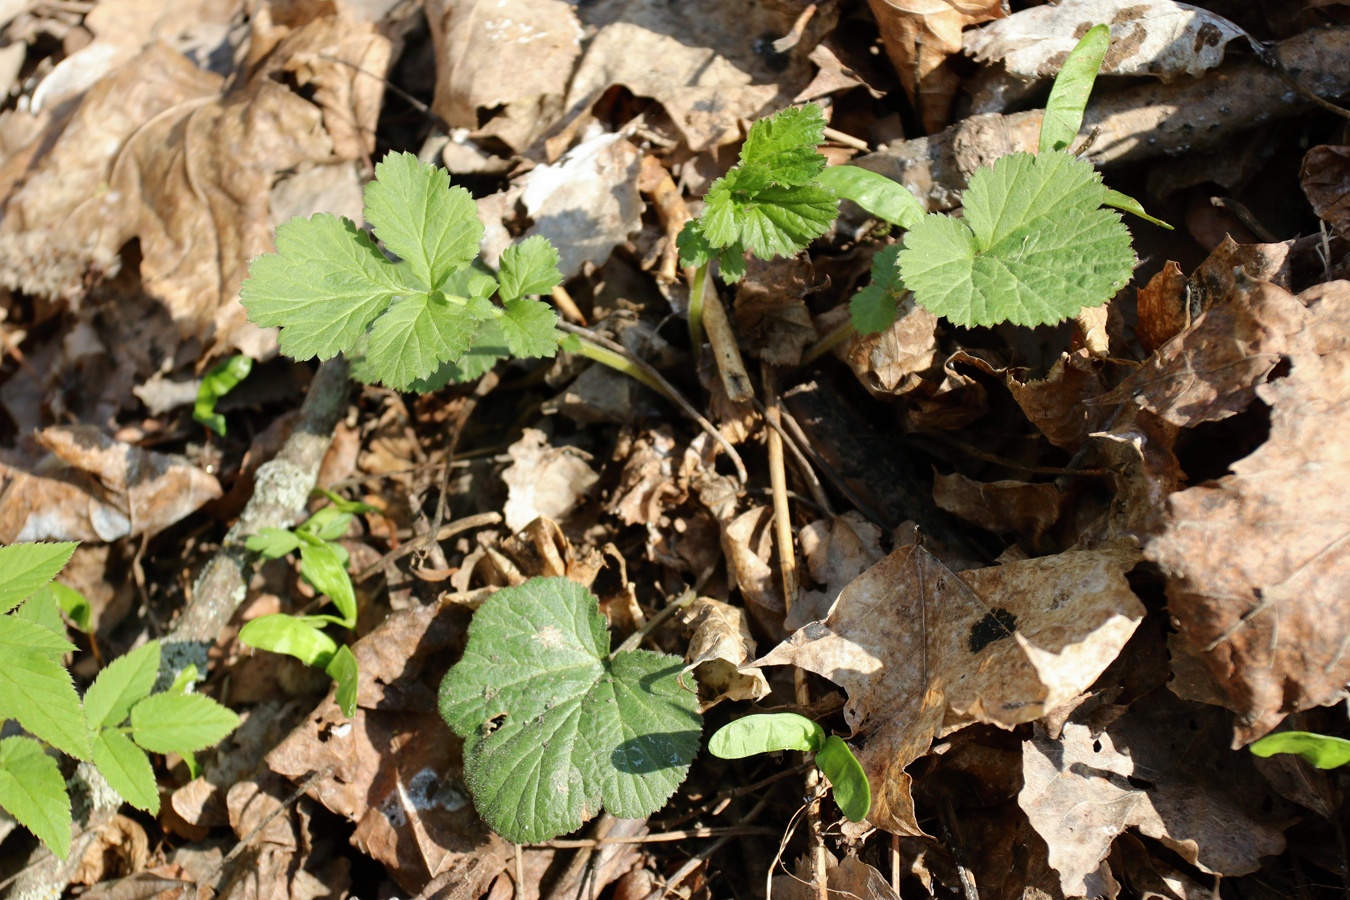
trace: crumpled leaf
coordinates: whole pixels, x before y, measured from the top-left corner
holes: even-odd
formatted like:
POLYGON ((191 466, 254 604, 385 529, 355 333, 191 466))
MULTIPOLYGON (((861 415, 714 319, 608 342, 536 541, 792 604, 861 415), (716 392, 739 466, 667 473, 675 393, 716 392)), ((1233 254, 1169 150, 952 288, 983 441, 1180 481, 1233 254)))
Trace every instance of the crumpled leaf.
MULTIPOLYGON (((1230 466, 1231 475, 1175 493, 1168 499, 1164 532, 1146 546, 1146 555, 1167 574, 1169 606, 1190 646, 1198 651, 1239 715, 1234 740, 1244 744, 1270 731, 1290 712, 1337 702, 1350 682, 1350 655, 1343 651, 1350 634, 1350 516, 1342 499, 1350 479, 1350 446, 1345 439, 1350 419, 1350 284, 1334 281, 1310 297, 1308 321, 1290 348, 1290 374, 1254 389, 1257 396, 1271 407, 1269 439, 1257 451, 1230 466)), ((1262 285, 1256 297, 1279 291, 1262 285)))
POLYGON ((1105 75, 1153 75, 1167 82, 1181 75, 1198 76, 1222 63, 1226 44, 1245 33, 1227 19, 1191 5, 1165 0, 1065 0, 1053 6, 1033 7, 965 35, 965 50, 981 62, 1002 61, 1008 72, 1026 78, 1048 78, 1057 75, 1062 60, 1088 28, 1100 23, 1110 24, 1111 43, 1100 72, 1105 75))
POLYGON ((1261 857, 1281 852, 1286 844, 1276 815, 1261 812, 1261 803, 1269 798, 1248 757, 1224 748, 1227 716, 1218 708, 1186 703, 1160 691, 1096 735, 1085 723, 1067 722, 1059 740, 1050 740, 1042 730, 1023 745, 1025 785, 1017 801, 1049 848, 1049 863, 1059 872, 1065 896, 1086 894, 1085 878, 1097 869, 1117 835, 1132 827, 1161 842, 1206 873, 1243 875, 1259 869, 1261 857))
POLYGON ((583 454, 572 447, 552 447, 543 431, 526 428, 521 438, 507 450, 514 463, 503 472, 502 477, 508 488, 508 496, 503 512, 507 528, 519 532, 540 516, 561 521, 583 498, 600 478, 587 463, 583 454))
POLYGON ((1319 145, 1312 148, 1306 153, 1299 174, 1304 192, 1317 215, 1334 228, 1344 231, 1350 224, 1350 146, 1319 145))
POLYGON ((824 618, 843 589, 885 556, 881 546, 882 530, 856 510, 849 510, 834 518, 818 520, 802 528, 798 537, 811 579, 824 588, 803 590, 789 612, 784 624, 789 631, 793 631, 811 621, 824 618))
POLYGON ((45 540, 113 541, 122 537, 157 533, 222 495, 218 480, 181 458, 146 450, 111 439, 90 425, 48 427, 36 436, 39 445, 51 452, 36 465, 10 465, 0 455, 0 543, 45 540))
POLYGON ((704 710, 723 700, 759 700, 770 692, 768 681, 759 669, 749 665, 755 654, 755 642, 750 632, 745 609, 707 598, 697 598, 681 615, 682 622, 692 631, 685 657, 687 661, 684 671, 686 675, 692 673, 700 688, 700 697, 704 710))
POLYGON ((1129 551, 1079 551, 954 574, 920 545, 899 548, 844 589, 823 622, 809 624, 758 661, 756 665, 798 665, 832 680, 849 691, 844 717, 854 733, 867 739, 859 756, 874 795, 870 820, 879 827, 899 834, 920 835, 905 767, 928 751, 932 739, 978 721, 1006 728, 1036 719, 1079 695, 1115 657, 1145 612, 1123 577, 1137 558, 1129 551))
MULTIPOLYGON (((852 855, 837 863, 830 854, 827 858, 826 869, 827 896, 834 900, 900 900, 884 876, 874 867, 852 855)), ((772 895, 783 900, 816 900, 819 896, 815 883, 815 858, 804 855, 798 862, 795 875, 778 875, 773 878, 772 895)))

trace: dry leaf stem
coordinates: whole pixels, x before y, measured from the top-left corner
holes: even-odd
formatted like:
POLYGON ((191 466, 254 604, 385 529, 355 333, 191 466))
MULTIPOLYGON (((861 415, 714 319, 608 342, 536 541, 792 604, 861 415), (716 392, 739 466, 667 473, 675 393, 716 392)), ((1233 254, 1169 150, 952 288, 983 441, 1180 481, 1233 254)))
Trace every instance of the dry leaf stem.
POLYGON ((733 403, 746 401, 754 397, 753 387, 738 346, 735 332, 731 325, 716 287, 707 276, 707 265, 697 270, 705 276, 700 280, 696 273, 690 297, 690 307, 691 337, 697 342, 700 338, 695 332, 695 311, 701 309, 701 321, 727 394, 733 403))

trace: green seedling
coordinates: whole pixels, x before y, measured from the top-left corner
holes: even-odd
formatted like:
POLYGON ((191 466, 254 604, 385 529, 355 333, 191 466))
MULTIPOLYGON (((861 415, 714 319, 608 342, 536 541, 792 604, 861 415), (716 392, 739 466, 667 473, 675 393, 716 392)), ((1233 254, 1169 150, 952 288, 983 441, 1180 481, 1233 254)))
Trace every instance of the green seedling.
POLYGON ((563 578, 535 578, 518 587, 503 589, 487 599, 471 621, 465 654, 443 679, 439 694, 440 715, 464 741, 464 775, 480 816, 501 836, 518 843, 547 840, 576 829, 603 809, 622 818, 643 818, 658 810, 682 783, 699 746, 701 724, 696 693, 680 687, 681 659, 670 655, 623 647, 611 654, 609 632, 595 596, 580 585, 563 578))
POLYGON ((0 739, 0 806, 64 860, 70 850, 72 815, 64 777, 51 749, 92 763, 115 792, 131 805, 154 815, 159 811, 159 791, 148 753, 176 753, 190 760, 194 752, 217 743, 237 727, 239 717, 210 698, 180 689, 151 693, 160 668, 160 646, 155 640, 117 659, 101 671, 82 700, 60 658, 77 648, 65 638, 64 623, 35 607, 52 606, 62 595, 48 589, 77 547, 76 543, 22 544, 0 548, 0 720, 12 719, 30 734, 0 739))
POLYGON ((346 500, 328 491, 323 491, 332 504, 322 508, 295 529, 262 528, 245 542, 248 549, 268 559, 280 559, 298 551, 300 558, 299 572, 318 592, 331 600, 339 613, 297 616, 281 613, 265 615, 247 622, 239 633, 240 642, 247 646, 294 657, 307 665, 323 669, 336 684, 335 698, 344 715, 354 716, 359 675, 357 661, 347 646, 339 644, 323 630, 331 625, 351 630, 356 625, 357 607, 353 584, 347 571, 348 553, 337 541, 345 532, 356 514, 376 511, 370 505, 346 500))
POLYGON ((1317 768, 1330 769, 1350 764, 1350 740, 1315 733, 1296 731, 1288 731, 1269 734, 1249 745, 1250 752, 1260 757, 1269 757, 1278 753, 1292 753, 1300 756, 1317 768))
POLYGON ((193 413, 194 420, 222 436, 226 433, 226 423, 223 415, 217 413, 215 408, 218 401, 232 390, 250 374, 253 363, 252 358, 242 355, 236 355, 225 360, 213 367, 204 378, 198 390, 193 413))
POLYGON ((759 754, 791 750, 815 754, 815 763, 831 784, 836 802, 842 812, 850 821, 861 822, 866 818, 871 806, 870 788, 863 769, 847 744, 837 736, 827 735, 818 723, 795 713, 770 713, 747 716, 723 726, 709 739, 709 751, 720 758, 737 759, 759 754))

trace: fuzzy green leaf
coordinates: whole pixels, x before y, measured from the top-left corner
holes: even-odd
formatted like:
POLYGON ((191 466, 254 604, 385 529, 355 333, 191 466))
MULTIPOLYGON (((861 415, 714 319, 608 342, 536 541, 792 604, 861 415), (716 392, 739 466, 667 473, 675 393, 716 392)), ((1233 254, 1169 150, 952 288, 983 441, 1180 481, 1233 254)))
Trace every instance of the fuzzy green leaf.
POLYGON ((901 278, 921 305, 959 325, 990 325, 1006 322, 1027 326, 1056 323, 1085 307, 1098 306, 1110 299, 1129 279, 1134 261, 1129 235, 1117 213, 1099 208, 1107 193, 1090 164, 1058 151, 1035 156, 1016 154, 999 159, 991 168, 976 171, 964 196, 964 219, 931 214, 907 233, 899 259, 901 278))
POLYGON ((164 693, 150 696, 133 706, 131 712, 131 737, 141 748, 158 753, 176 753, 191 752, 211 746, 220 741, 238 726, 239 720, 235 713, 208 697, 198 694, 173 695, 164 693))
POLYGON ((500 294, 504 302, 518 300, 527 295, 549 294, 562 280, 561 272, 557 268, 559 257, 558 252, 546 238, 536 235, 509 247, 502 253, 500 264, 500 294))
POLYGON ((371 330, 367 352, 367 365, 372 376, 385 386, 398 390, 406 390, 415 382, 432 374, 443 362, 457 358, 470 347, 478 327, 479 315, 463 298, 448 296, 437 291, 430 294, 409 296, 395 303, 376 321, 371 330))
POLYGON ((743 193, 720 178, 707 193, 702 229, 709 243, 718 248, 740 244, 761 259, 792 255, 804 249, 813 240, 826 232, 838 215, 838 200, 830 190, 814 185, 792 186, 769 185, 752 193, 743 193))
POLYGON ((456 360, 444 363, 431 375, 424 379, 420 379, 411 386, 412 390, 423 393, 439 390, 451 383, 462 383, 474 380, 492 369, 496 363, 512 356, 502 329, 497 320, 489 320, 482 324, 471 348, 456 360))
POLYGON ((558 340, 561 335, 557 328, 558 316, 549 304, 533 299, 505 300, 503 311, 498 320, 498 324, 512 354, 518 357, 552 357, 557 353, 558 340))
POLYGON ((254 324, 280 327, 279 344, 283 353, 296 359, 328 359, 351 348, 395 298, 415 292, 404 282, 401 270, 383 255, 366 233, 349 220, 323 213, 307 218, 294 218, 279 226, 276 233, 277 252, 255 258, 250 265, 250 276, 241 287, 241 300, 254 324))
POLYGON ((449 276, 468 265, 477 257, 483 233, 476 206, 469 192, 461 187, 450 187, 448 173, 440 167, 422 163, 412 153, 389 153, 376 167, 374 180, 365 188, 365 218, 383 243, 407 263, 418 282, 427 289, 439 289, 449 276))
POLYGON ((1261 757, 1268 757, 1278 753, 1296 753, 1317 768, 1330 769, 1350 764, 1350 740, 1308 732, 1286 731, 1269 734, 1249 745, 1250 752, 1261 757))
POLYGON ((97 731, 101 728, 120 725, 126 718, 132 706, 149 695, 155 684, 161 659, 161 649, 158 641, 152 641, 114 660, 100 672, 84 697, 85 714, 91 728, 97 731))
POLYGON ((1101 65, 1111 43, 1110 27, 1100 23, 1086 32, 1066 58, 1053 83, 1046 107, 1039 136, 1039 152, 1067 149, 1072 144, 1081 126, 1089 96, 1101 65))
POLYGON ((0 740, 0 806, 44 842, 57 857, 64 860, 69 853, 72 821, 70 801, 57 762, 46 754, 39 742, 27 737, 17 736, 0 740))
POLYGON ((794 713, 771 713, 745 716, 722 727, 708 741, 709 752, 720 758, 737 759, 764 753, 792 750, 807 752, 820 749, 826 738, 824 730, 813 720, 794 713))
POLYGON ((699 219, 690 219, 683 227, 676 238, 680 265, 684 267, 696 267, 704 265, 715 255, 715 251, 704 234, 699 219))
POLYGON ((896 317, 899 294, 905 289, 899 275, 898 260, 900 245, 890 245, 879 251, 873 258, 871 269, 871 284, 861 289, 850 301, 850 313, 853 326, 861 334, 875 334, 890 328, 896 317))
POLYGON ((824 138, 826 124, 820 107, 814 103, 798 108, 787 108, 772 116, 758 120, 752 126, 739 155, 739 167, 744 171, 764 172, 765 184, 802 185, 810 183, 825 167, 826 161, 816 148, 824 138))
POLYGON ((193 415, 194 420, 221 435, 225 435, 226 425, 224 417, 215 410, 217 402, 246 378, 251 371, 253 360, 248 356, 236 355, 218 364, 210 370, 203 379, 197 393, 193 415))
POLYGON ((911 228, 925 216, 926 210, 917 198, 903 185, 881 174, 852 165, 841 165, 827 168, 816 177, 817 183, 832 190, 837 197, 851 201, 869 213, 891 224, 906 229, 911 228))
POLYGON ((29 732, 74 757, 88 759, 90 752, 90 742, 83 709, 69 672, 59 661, 60 655, 75 649, 74 645, 45 626, 4 614, 0 619, 0 719, 14 719, 29 732))
POLYGON ((63 542, 59 543, 24 543, 0 548, 0 613, 7 613, 22 601, 52 580, 66 565, 79 542, 63 542))
POLYGON ((830 735, 816 755, 816 764, 831 782, 835 800, 845 817, 854 822, 861 822, 866 818, 871 806, 870 787, 864 770, 846 743, 837 736, 830 735))
POLYGON ((325 667, 325 671, 333 680, 336 686, 335 701, 344 714, 349 718, 355 714, 359 672, 357 660, 346 645, 339 647, 325 667))
POLYGON ((133 806, 154 815, 158 814, 160 803, 159 792, 151 763, 145 751, 138 747, 123 733, 113 728, 103 729, 95 738, 93 746, 93 760, 99 771, 122 799, 133 806))
POLYGON ((238 637, 245 646, 291 656, 311 666, 326 666, 338 649, 336 642, 313 624, 286 614, 268 614, 249 621, 241 628, 238 637))
POLYGON ((463 659, 449 671, 440 688, 440 712, 465 743, 465 773, 479 812, 494 830, 513 842, 539 841, 573 830, 604 807, 619 817, 644 817, 659 808, 682 782, 699 743, 700 727, 696 694, 679 686, 680 659, 645 650, 609 657, 609 633, 595 597, 580 584, 551 577, 500 591, 487 600, 473 618, 463 659))
POLYGON ((300 548, 301 562, 300 571, 317 590, 331 598, 341 614, 344 626, 350 628, 355 626, 357 611, 353 585, 344 563, 333 545, 325 542, 314 543, 304 542, 300 548))

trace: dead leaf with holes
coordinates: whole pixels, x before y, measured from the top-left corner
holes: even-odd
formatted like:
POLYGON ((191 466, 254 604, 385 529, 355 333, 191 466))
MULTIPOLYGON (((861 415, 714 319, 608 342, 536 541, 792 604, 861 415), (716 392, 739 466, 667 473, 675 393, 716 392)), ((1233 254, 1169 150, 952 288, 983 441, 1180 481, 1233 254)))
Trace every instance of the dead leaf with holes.
MULTIPOLYGON (((1255 395, 1271 407, 1269 438, 1257 451, 1231 465, 1229 475, 1173 494, 1167 501, 1164 532, 1146 546, 1146 555, 1166 573, 1169 606, 1190 646, 1199 653, 1239 716, 1234 740, 1244 744, 1270 731, 1290 712, 1332 704, 1345 695, 1350 672, 1350 513, 1343 500, 1350 478, 1350 337, 1350 284, 1335 281, 1301 298, 1309 303, 1307 321, 1286 352, 1292 363, 1288 375, 1255 387, 1255 395)), ((1258 294, 1279 290, 1266 286, 1258 294)))
POLYGON ((905 767, 927 752, 933 739, 978 721, 1007 728, 1036 719, 1080 695, 1118 654, 1144 614, 1144 607, 1131 591, 1124 577, 1138 559, 1132 551, 1079 551, 954 574, 921 546, 909 545, 895 551, 845 588, 823 622, 808 624, 755 664, 797 665, 828 678, 848 690, 845 718, 854 734, 866 738, 859 757, 868 776, 874 800, 870 820, 879 827, 899 834, 920 835, 905 767))
POLYGON ((769 686, 763 672, 749 664, 755 658, 755 643, 743 608, 707 598, 698 598, 680 614, 681 621, 691 632, 686 655, 685 675, 692 674, 697 681, 702 708, 706 709, 724 700, 759 700, 770 692, 769 686))
POLYGON ((1248 755, 1227 748, 1229 713, 1219 708, 1181 700, 1159 690, 1096 735, 1087 724, 1069 721, 1057 741, 1040 732, 1023 744, 1024 786, 1017 801, 1049 848, 1049 863, 1059 873, 1065 897, 1087 894, 1086 880, 1108 855, 1113 839, 1131 827, 1160 842, 1206 873, 1238 876, 1259 870, 1262 857, 1282 852, 1289 808, 1268 790, 1248 755))

